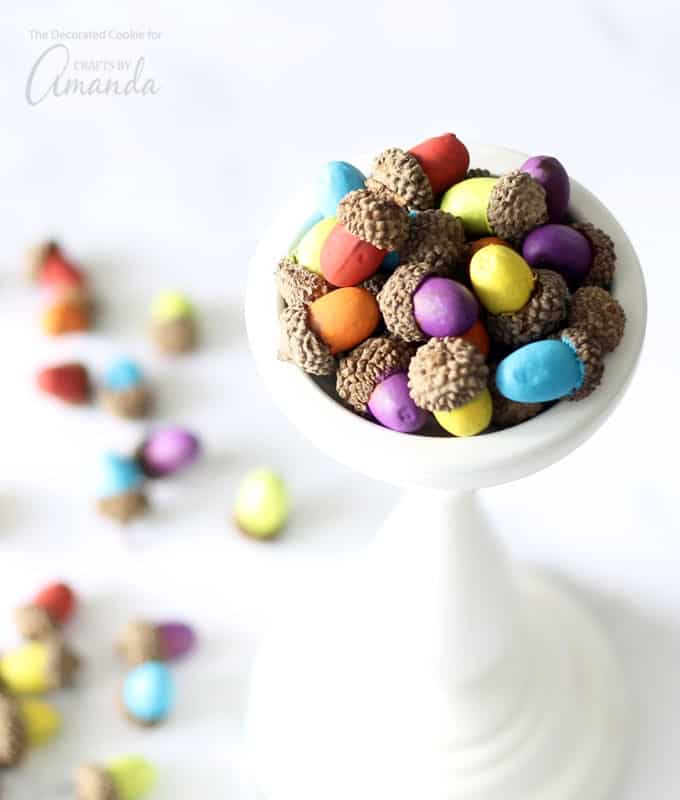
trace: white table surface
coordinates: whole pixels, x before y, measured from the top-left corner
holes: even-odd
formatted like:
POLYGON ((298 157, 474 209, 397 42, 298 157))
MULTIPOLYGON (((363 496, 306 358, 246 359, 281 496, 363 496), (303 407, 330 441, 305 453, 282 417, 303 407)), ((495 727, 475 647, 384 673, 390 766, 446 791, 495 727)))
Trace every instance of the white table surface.
POLYGON ((283 599, 365 544, 397 495, 391 487, 363 480, 324 458, 291 429, 263 390, 248 353, 241 308, 248 261, 262 227, 290 190, 325 161, 454 130, 465 140, 493 141, 527 151, 554 153, 618 215, 639 251, 651 295, 648 343, 635 386, 607 426, 568 460, 533 478, 485 493, 485 502, 517 558, 566 573, 603 620, 621 652, 637 708, 637 747, 621 800, 676 800, 680 786, 677 745, 680 730, 680 525, 676 514, 679 374, 675 331, 680 283, 676 239, 680 73, 677 49, 680 17, 670 2, 485 3, 420 2, 264 3, 167 4, 165 11, 129 0, 109 9, 76 0, 58 3, 27 2, 5 9, 0 35, 0 220, 0 647, 15 642, 10 610, 46 581, 62 576, 80 589, 83 606, 68 635, 89 660, 79 689, 55 698, 65 717, 65 734, 4 780, 4 800, 44 800, 59 797, 71 768, 80 761, 132 751, 147 754, 161 769, 158 800, 256 797, 243 762, 240 735, 247 677, 258 639, 283 599), (207 455, 193 471, 152 489, 153 516, 125 533, 93 513, 98 458, 103 449, 132 447, 145 427, 112 419, 97 409, 77 410, 55 406, 32 389, 33 371, 48 361, 77 356, 97 370, 123 352, 140 358, 159 393, 159 419, 184 423, 202 435, 207 455), (123 671, 110 652, 117 629, 133 615, 193 620, 203 641, 195 656, 176 667, 178 706, 167 726, 151 732, 134 730, 117 715, 113 694, 123 671), (34 107, 25 102, 25 86, 32 64, 54 40, 31 39, 29 31, 129 30, 160 31, 158 40, 69 42, 71 61, 145 58, 144 74, 161 87, 155 96, 49 97, 34 107), (37 327, 39 294, 20 279, 20 260, 26 245, 52 233, 88 268, 102 306, 101 323, 94 334, 47 342, 37 327), (295 515, 285 539, 266 547, 235 534, 228 520, 236 481, 250 465, 276 465, 288 477, 295 499, 295 515), (206 343, 197 355, 177 362, 157 358, 144 338, 147 308, 155 292, 168 286, 188 290, 201 310, 206 343))

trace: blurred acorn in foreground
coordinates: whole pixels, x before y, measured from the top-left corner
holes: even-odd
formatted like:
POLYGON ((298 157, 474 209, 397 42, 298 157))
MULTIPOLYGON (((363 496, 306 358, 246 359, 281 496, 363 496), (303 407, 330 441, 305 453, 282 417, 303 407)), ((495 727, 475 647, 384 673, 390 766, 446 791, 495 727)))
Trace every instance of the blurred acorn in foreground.
POLYGON ((33 639, 43 639, 52 635, 69 620, 73 613, 76 603, 76 598, 72 589, 66 583, 53 583, 46 586, 27 604, 17 609, 15 613, 15 619, 19 632, 24 638, 33 639))
POLYGON ((100 399, 103 406, 113 414, 124 418, 135 419, 143 418, 149 414, 152 403, 152 393, 144 381, 142 371, 136 363, 128 359, 120 359, 110 365, 104 376, 104 385, 100 392, 100 399))
POLYGON ((132 721, 144 727, 154 726, 164 721, 170 712, 174 704, 175 689, 173 678, 167 665, 161 662, 152 660, 141 664, 133 668, 124 679, 121 691, 121 705, 126 716, 132 721))
POLYGON ((85 763, 78 767, 74 776, 76 800, 137 800, 147 794, 154 786, 157 780, 156 769, 150 762, 140 756, 126 755, 112 760, 104 765, 85 763))
POLYGON ((48 691, 72 685, 80 666, 80 659, 60 640, 54 637, 43 641, 32 641, 6 653, 0 659, 0 682, 10 693, 20 695, 42 694, 48 691))
POLYGON ((159 295, 153 303, 151 313, 151 338, 161 353, 168 354, 181 354, 193 350, 197 345, 198 335, 195 309, 186 296, 178 292, 172 291, 166 291, 159 295))
POLYGON ((143 620, 134 620, 126 625, 117 642, 117 651, 129 666, 136 666, 148 661, 172 661, 185 655, 195 646, 196 636, 194 629, 186 623, 178 622, 168 622, 156 624, 143 620))
POLYGON ((276 536, 284 526, 289 516, 290 504, 288 491, 281 477, 271 470, 262 468, 250 472, 242 481, 237 492, 234 508, 234 520, 240 531, 253 538, 263 540, 270 539, 276 536))
POLYGON ((15 698, 0 694, 0 767, 13 767, 20 763, 31 746, 37 746, 46 742, 56 734, 61 724, 60 714, 52 705, 34 698, 15 698))
POLYGON ((143 475, 139 466, 134 459, 124 457, 114 453, 106 453, 103 464, 104 475, 97 506, 102 515, 108 516, 125 525, 148 511, 148 501, 143 489, 143 475))

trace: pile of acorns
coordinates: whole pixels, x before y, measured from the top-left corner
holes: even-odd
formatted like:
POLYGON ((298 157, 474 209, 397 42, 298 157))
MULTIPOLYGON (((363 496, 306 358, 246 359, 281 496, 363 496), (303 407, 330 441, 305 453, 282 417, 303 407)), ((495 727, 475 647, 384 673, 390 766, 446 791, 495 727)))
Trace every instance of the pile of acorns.
POLYGON ((616 348, 623 335, 626 314, 610 292, 617 260, 610 236, 587 222, 568 218, 570 186, 567 172, 557 159, 543 155, 528 159, 519 169, 497 177, 482 169, 470 170, 468 148, 450 132, 405 151, 390 147, 376 158, 369 178, 347 162, 329 162, 321 174, 318 213, 309 220, 294 249, 278 264, 277 285, 282 302, 280 359, 293 362, 312 376, 335 376, 337 398, 353 411, 398 432, 441 433, 441 428, 458 437, 519 425, 560 399, 583 400, 601 383, 604 355, 616 348))
MULTIPOLYGON (((60 730, 61 717, 56 707, 39 698, 50 691, 73 685, 81 661, 64 642, 63 629, 73 616, 78 602, 74 591, 64 582, 46 585, 30 602, 15 610, 15 623, 24 643, 0 656, 0 769, 16 767, 23 762, 31 748, 46 743, 60 730)), ((196 635, 193 627, 183 622, 171 621, 157 623, 137 618, 126 625, 116 643, 116 650, 129 669, 118 689, 118 705, 127 719, 144 728, 155 726, 164 721, 172 709, 175 693, 174 682, 168 664, 188 654, 195 647, 196 635)), ((155 769, 146 759, 136 756, 122 756, 105 764, 85 763, 79 766, 74 775, 74 793, 77 800, 135 800, 145 794, 155 782, 155 769)))

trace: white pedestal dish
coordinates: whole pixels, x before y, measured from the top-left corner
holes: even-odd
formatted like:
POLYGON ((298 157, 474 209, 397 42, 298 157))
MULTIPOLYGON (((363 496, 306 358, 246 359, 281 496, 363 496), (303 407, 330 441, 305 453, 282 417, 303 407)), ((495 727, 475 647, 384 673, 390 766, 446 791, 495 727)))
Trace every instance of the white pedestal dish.
MULTIPOLYGON (((612 214, 585 189, 573 180, 571 210, 575 217, 595 223, 614 239, 619 260, 614 292, 627 313, 627 329, 619 349, 607 356, 603 384, 584 402, 561 402, 532 420, 514 428, 468 439, 439 438, 395 433, 348 412, 298 369, 278 361, 277 299, 273 274, 278 260, 290 247, 295 229, 314 207, 307 192, 292 201, 265 237, 252 263, 246 306, 248 332, 257 363, 274 398, 301 432, 335 459, 369 476, 405 487, 407 491, 365 554, 317 597, 289 610, 262 648, 253 676, 247 727, 248 748, 256 778, 266 800, 558 800, 604 800, 614 787, 626 757, 628 736, 627 702, 618 664, 598 626, 571 596, 541 578, 516 574, 476 508, 474 490, 522 478, 561 459, 587 439, 615 408, 631 378, 642 347, 646 314, 644 281, 634 249, 612 214)), ((526 156, 499 147, 471 147, 472 164, 500 173, 520 166, 526 156)))

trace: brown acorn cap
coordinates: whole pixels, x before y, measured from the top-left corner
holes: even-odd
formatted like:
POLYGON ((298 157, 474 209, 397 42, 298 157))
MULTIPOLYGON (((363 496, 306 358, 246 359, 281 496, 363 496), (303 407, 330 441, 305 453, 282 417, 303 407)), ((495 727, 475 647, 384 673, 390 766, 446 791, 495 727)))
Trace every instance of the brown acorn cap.
POLYGON ((24 722, 17 701, 13 698, 0 692, 0 768, 11 767, 15 766, 21 762, 28 748, 28 738, 24 722))
POLYGON ((280 261, 276 276, 277 288, 280 295, 287 305, 308 304, 329 292, 332 287, 321 275, 303 267, 292 258, 286 257, 280 261))
POLYGON ((340 223, 344 224, 351 234, 383 250, 399 250, 408 237, 409 227, 409 217, 405 208, 383 193, 376 194, 365 188, 349 192, 338 204, 337 218, 340 223))
POLYGON ((431 411, 448 411, 464 405, 474 399, 487 385, 489 371, 483 355, 478 348, 459 337, 432 338, 418 349, 409 366, 409 391, 414 402, 423 409, 431 411))
POLYGON ((483 177, 492 177, 492 173, 488 169, 480 168, 470 168, 466 174, 465 179, 483 177))
POLYGON ((431 185, 427 176, 417 159, 409 153, 398 148, 387 148, 374 161, 372 175, 366 180, 366 187, 370 190, 377 193, 387 193, 400 205, 419 210, 434 208, 434 197, 431 185))
POLYGON ((493 403, 492 424, 501 429, 515 426, 534 417, 544 409, 544 403, 521 403, 508 399, 499 392, 495 383, 495 367, 491 372, 489 380, 489 388, 493 403))
POLYGON ((401 341, 384 337, 376 337, 368 339, 356 347, 340 360, 337 374, 336 385, 338 394, 348 405, 365 415, 371 394, 379 383, 391 375, 400 372, 406 373, 414 351, 412 347, 401 341))
POLYGON ((465 234, 461 219, 438 209, 422 211, 410 218, 408 239, 400 251, 401 262, 421 262, 439 269, 453 269, 465 254, 465 234))
POLYGON ((181 354, 189 352, 196 348, 198 338, 196 324, 193 317, 182 317, 177 319, 155 323, 151 326, 151 337, 154 343, 163 354, 181 354))
POLYGON ((58 625, 44 608, 29 604, 15 610, 15 623, 21 636, 27 639, 38 640, 52 636, 58 629, 58 625))
POLYGON ((76 800, 120 800, 118 791, 112 778, 105 769, 94 763, 87 763, 79 766, 74 775, 74 783, 76 800))
POLYGON ((414 315, 412 296, 425 278, 442 274, 443 270, 435 268, 426 263, 408 263, 396 268, 377 297, 379 307, 384 319, 387 329, 396 337, 406 342, 421 342, 428 338, 421 330, 417 324, 414 315))
POLYGON ((489 198, 487 217, 495 235, 507 240, 519 240, 535 227, 548 221, 548 216, 545 190, 536 180, 526 173, 516 170, 499 178, 494 185, 489 198))
POLYGON ((105 388, 99 391, 99 400, 105 409, 116 416, 128 419, 140 419, 149 415, 153 398, 150 389, 142 384, 122 391, 116 391, 105 388))
POLYGON ((384 286, 389 276, 383 272, 376 272, 370 277, 359 284, 359 286, 367 290, 376 297, 384 286))
POLYGON ((127 524, 137 517, 142 515, 148 511, 149 507, 149 502, 144 492, 140 489, 133 489, 115 496, 99 498, 97 502, 97 507, 100 513, 110 517, 122 524, 127 524))
POLYGON ((576 327, 570 327, 562 330, 555 338, 559 338, 573 349, 584 370, 584 375, 581 387, 566 397, 567 400, 577 401, 585 398, 591 394, 600 383, 604 370, 601 347, 595 339, 584 329, 576 327))
POLYGON ((165 661, 165 655, 160 637, 156 625, 143 620, 133 620, 127 624, 120 636, 116 645, 116 649, 119 654, 129 666, 133 667, 149 661, 165 661))
POLYGON ((48 649, 47 668, 47 684, 50 689, 58 689, 72 686, 81 665, 81 659, 59 638, 54 636, 45 642, 48 649))
POLYGON ((280 320, 281 341, 279 355, 280 360, 293 362, 307 373, 315 375, 329 375, 336 372, 336 362, 328 347, 308 326, 307 306, 299 304, 289 306, 281 313, 280 320))
POLYGON ((567 315, 569 300, 569 291, 565 281, 561 275, 551 270, 535 270, 536 280, 533 292, 529 300, 519 311, 487 316, 487 328, 490 336, 497 342, 516 347, 544 338, 555 331, 567 315))
POLYGON ((568 318, 569 326, 582 328, 589 332, 598 342, 605 354, 613 351, 618 345, 623 337, 626 320, 625 312, 619 302, 606 290, 597 286, 586 286, 578 289, 572 297, 570 312, 568 318))
POLYGON ((571 226, 584 235, 590 242, 593 252, 593 260, 590 272, 584 281, 583 285, 592 285, 607 289, 611 286, 614 277, 616 266, 616 255, 613 241, 605 232, 589 223, 575 223, 571 226))

